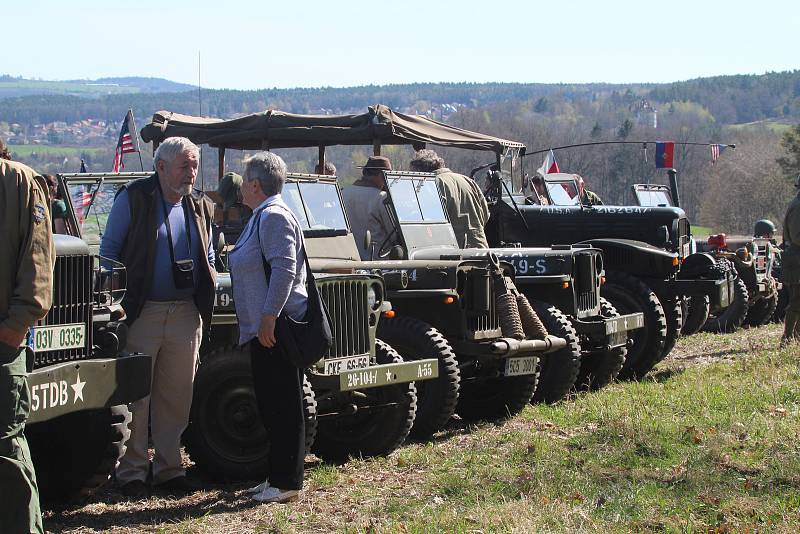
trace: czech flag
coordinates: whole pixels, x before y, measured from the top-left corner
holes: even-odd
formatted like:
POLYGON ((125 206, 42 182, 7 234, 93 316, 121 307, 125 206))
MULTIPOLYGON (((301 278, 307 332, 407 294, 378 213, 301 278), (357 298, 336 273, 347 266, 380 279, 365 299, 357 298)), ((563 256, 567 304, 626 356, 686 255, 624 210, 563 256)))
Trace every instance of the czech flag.
POLYGON ((552 148, 547 154, 542 164, 538 170, 539 174, 543 176, 547 174, 554 173, 559 173, 560 171, 559 167, 554 154, 552 148))
POLYGON ((664 142, 658 141, 655 143, 656 147, 655 156, 656 168, 673 168, 674 142, 670 141, 664 142))

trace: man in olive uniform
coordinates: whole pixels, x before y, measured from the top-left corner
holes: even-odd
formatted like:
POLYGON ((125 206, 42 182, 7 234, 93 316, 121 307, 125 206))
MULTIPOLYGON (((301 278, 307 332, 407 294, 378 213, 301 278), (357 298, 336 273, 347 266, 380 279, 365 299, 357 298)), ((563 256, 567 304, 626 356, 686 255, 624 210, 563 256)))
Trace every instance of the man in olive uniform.
MULTIPOLYGON (((788 292, 789 300, 786 310, 785 323, 781 345, 800 339, 800 190, 789 206, 784 220, 783 231, 783 241, 784 251, 782 255, 782 281, 788 292)), ((800 176, 798 176, 795 187, 800 189, 800 176)))
POLYGON ((435 151, 428 149, 418 150, 410 164, 411 171, 421 172, 431 172, 436 174, 437 184, 440 194, 445 199, 445 206, 458 243, 460 248, 488 248, 488 242, 485 236, 484 228, 489 218, 489 209, 485 198, 480 188, 476 182, 468 177, 454 172, 445 166, 445 162, 435 151))
POLYGON ((52 303, 52 271, 55 258, 48 201, 44 185, 37 182, 38 174, 25 165, 0 158, 0 219, 2 223, 0 231, 4 237, 0 242, 0 313, 0 489, 0 532, 43 532, 36 479, 24 430, 30 407, 30 392, 26 381, 33 362, 30 350, 25 347, 29 328, 39 319, 45 316, 52 303))
POLYGON ((584 180, 581 176, 576 174, 575 176, 578 186, 581 199, 581 204, 586 205, 592 206, 597 205, 603 205, 601 198, 595 193, 587 189, 586 189, 584 180))

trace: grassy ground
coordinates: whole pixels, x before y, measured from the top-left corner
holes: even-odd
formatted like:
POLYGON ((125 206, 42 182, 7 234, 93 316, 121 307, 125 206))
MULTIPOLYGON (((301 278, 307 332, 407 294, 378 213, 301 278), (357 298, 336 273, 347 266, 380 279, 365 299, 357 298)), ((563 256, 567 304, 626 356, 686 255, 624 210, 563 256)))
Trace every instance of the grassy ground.
POLYGON ((555 406, 530 406, 520 415, 504 423, 469 426, 457 422, 430 442, 408 444, 389 457, 334 466, 311 462, 307 471, 307 490, 300 502, 286 505, 254 505, 243 492, 245 485, 214 486, 181 500, 154 498, 138 503, 125 502, 111 489, 82 504, 46 514, 46 526, 56 532, 332 532, 533 532, 537 531, 608 532, 652 531, 685 532, 799 531, 800 527, 800 382, 799 349, 777 350, 779 328, 774 325, 727 335, 702 334, 681 340, 670 358, 643 382, 615 384, 598 393, 584 394, 555 406))

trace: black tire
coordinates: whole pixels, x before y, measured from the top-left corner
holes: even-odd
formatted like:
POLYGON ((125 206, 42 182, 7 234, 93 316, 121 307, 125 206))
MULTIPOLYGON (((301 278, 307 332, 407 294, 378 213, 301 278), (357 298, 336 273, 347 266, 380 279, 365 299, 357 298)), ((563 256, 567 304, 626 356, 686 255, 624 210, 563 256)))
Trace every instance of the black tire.
POLYGON ((554 403, 564 399, 575 386, 581 364, 581 350, 577 334, 568 317, 555 307, 541 302, 534 302, 533 306, 546 328, 549 334, 566 339, 567 343, 566 347, 551 353, 543 354, 540 358, 539 384, 531 400, 532 403, 554 403))
POLYGON ((644 316, 644 327, 630 332, 632 343, 629 347, 624 365, 618 376, 621 379, 628 380, 641 378, 655 366, 662 354, 667 336, 667 323, 664 310, 657 296, 639 279, 627 274, 618 272, 608 272, 606 283, 601 286, 601 294, 622 314, 641 312, 644 316))
POLYGON ((425 439, 445 426, 455 412, 459 396, 460 384, 460 372, 456 356, 448 342, 440 332, 428 324, 407 316, 391 318, 382 318, 379 323, 377 334, 382 340, 388 343, 407 361, 436 358, 439 365, 439 375, 437 379, 416 382, 417 398, 417 411, 411 435, 419 439, 425 439))
POLYGON ((778 297, 777 302, 776 309, 772 317, 772 321, 776 323, 781 323, 784 321, 786 313, 786 308, 788 305, 788 289, 786 285, 783 285, 781 289, 778 292, 778 297))
MULTIPOLYGON (((627 347, 623 346, 607 350, 585 353, 581 355, 581 363, 576 385, 579 390, 590 391, 598 390, 607 385, 617 377, 623 366, 627 355, 627 347)), ((601 316, 605 318, 612 318, 620 315, 611 303, 602 297, 600 303, 601 316)))
MULTIPOLYGON (((263 479, 268 473, 269 436, 261 421, 255 396, 249 350, 247 346, 240 348, 228 345, 215 347, 203 357, 195 378, 193 399, 189 424, 183 435, 183 441, 187 452, 198 468, 219 480, 244 480, 263 479)), ((308 379, 304 377, 303 388, 303 402, 305 414, 306 451, 310 450, 317 431, 316 401, 308 379)))
MULTIPOLYGON (((470 421, 487 420, 499 420, 514 416, 529 404, 537 387, 539 361, 536 362, 537 372, 531 375, 511 376, 480 376, 472 377, 463 381, 459 400, 456 411, 462 419, 470 421)), ((502 375, 502 368, 498 372, 502 375)), ((504 360, 498 364, 503 365, 504 360)))
POLYGON ((720 311, 712 312, 703 329, 705 332, 722 333, 731 333, 741 328, 748 311, 749 292, 745 283, 741 277, 737 277, 734 284, 734 296, 728 307, 720 311))
POLYGON ((681 334, 683 324, 682 299, 674 297, 659 298, 665 313, 665 317, 667 324, 667 333, 663 349, 658 361, 663 360, 674 348, 678 338, 681 334))
POLYGON ((745 324, 751 327, 756 327, 764 325, 771 321, 778 304, 778 292, 774 291, 771 295, 759 299, 752 305, 748 308, 748 312, 745 320, 745 324))
POLYGON ((685 299, 686 305, 683 324, 681 331, 682 335, 686 336, 696 334, 702 329, 708 318, 710 310, 710 300, 708 296, 703 295, 701 296, 692 296, 685 299))
MULTIPOLYGON (((340 462, 350 457, 367 457, 388 455, 401 445, 409 433, 414 423, 417 405, 415 383, 408 383, 360 390, 356 396, 349 392, 346 404, 355 404, 358 408, 353 415, 343 414, 320 415, 317 438, 311 451, 327 462, 340 462)), ((376 338, 376 359, 378 364, 400 363, 404 360, 391 346, 376 338)))
POLYGON ((106 409, 92 410, 73 413, 48 421, 31 425, 25 429, 36 474, 41 500, 48 503, 67 501, 88 494, 108 481, 126 450, 126 443, 130 436, 129 424, 131 420, 131 413, 125 404, 106 409))

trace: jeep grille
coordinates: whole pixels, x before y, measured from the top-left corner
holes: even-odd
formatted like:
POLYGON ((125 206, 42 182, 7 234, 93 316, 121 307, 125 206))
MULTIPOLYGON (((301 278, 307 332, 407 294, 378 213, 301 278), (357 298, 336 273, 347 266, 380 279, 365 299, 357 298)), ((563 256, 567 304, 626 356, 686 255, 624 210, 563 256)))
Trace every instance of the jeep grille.
POLYGON ((365 280, 317 280, 320 293, 328 309, 332 322, 333 344, 324 358, 336 358, 371 353, 371 347, 369 325, 369 314, 367 303, 367 291, 369 282, 365 280))
MULTIPOLYGON (((476 294, 476 287, 472 282, 473 277, 484 278, 487 273, 486 269, 475 268, 467 272, 467 282, 462 293, 466 315, 467 338, 471 340, 489 339, 501 337, 502 334, 496 308, 494 283, 488 283, 488 293, 486 297, 476 294), (488 312, 484 310, 476 310, 476 299, 482 300, 488 297, 488 312)), ((483 284, 478 284, 477 287, 484 287, 483 284)))
POLYGON ((92 293, 93 257, 89 255, 78 255, 74 256, 57 256, 53 273, 53 304, 47 316, 38 322, 36 326, 53 326, 79 323, 85 325, 85 339, 82 347, 49 351, 43 351, 35 353, 34 368, 62 362, 89 358, 92 353, 92 312, 93 308, 92 293))
POLYGON ((587 252, 575 254, 574 270, 573 275, 578 317, 582 317, 599 314, 599 275, 602 270, 602 256, 598 253, 587 252))
POLYGON ((684 250, 684 246, 690 242, 690 225, 687 218, 680 218, 678 221, 678 248, 677 252, 682 258, 685 257, 684 252, 688 252, 684 250))

